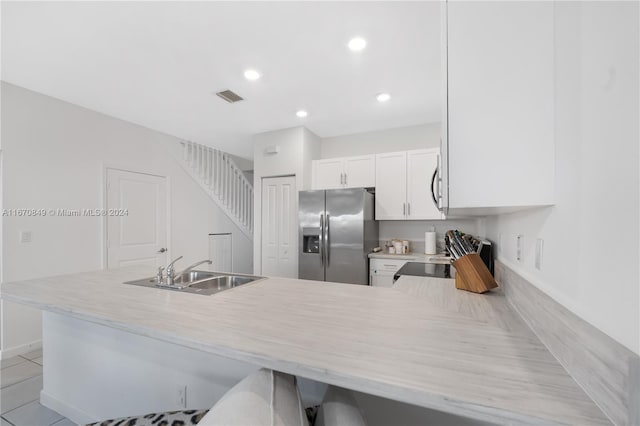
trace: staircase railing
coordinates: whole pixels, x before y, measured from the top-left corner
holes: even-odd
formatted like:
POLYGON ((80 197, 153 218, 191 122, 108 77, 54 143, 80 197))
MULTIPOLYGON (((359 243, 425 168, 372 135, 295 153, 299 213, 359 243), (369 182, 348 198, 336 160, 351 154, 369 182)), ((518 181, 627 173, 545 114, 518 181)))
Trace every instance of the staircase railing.
POLYGON ((252 238, 253 230, 253 185, 245 176, 243 172, 227 153, 210 147, 187 141, 181 142, 183 160, 190 170, 191 174, 198 180, 200 184, 227 214, 243 231, 246 235, 252 238))

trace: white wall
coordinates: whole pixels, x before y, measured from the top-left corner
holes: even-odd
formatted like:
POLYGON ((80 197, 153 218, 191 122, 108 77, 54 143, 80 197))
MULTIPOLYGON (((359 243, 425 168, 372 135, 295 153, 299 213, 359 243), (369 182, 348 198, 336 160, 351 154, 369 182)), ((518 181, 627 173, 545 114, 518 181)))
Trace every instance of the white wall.
MULTIPOLYGON (((103 207, 103 169, 105 165, 117 166, 135 171, 145 171, 168 176, 170 184, 171 212, 169 247, 171 257, 183 256, 183 266, 208 257, 208 233, 233 232, 234 268, 246 273, 252 270, 251 243, 169 155, 169 144, 177 144, 179 139, 2 82, 2 145, 4 161, 3 178, 3 208, 62 208, 75 209, 103 207)), ((7 282, 46 276, 101 269, 103 256, 103 226, 100 218, 79 217, 3 217, 3 281, 7 282), (32 230, 32 243, 19 243, 19 230, 32 230)), ((3 352, 41 339, 40 313, 21 306, 3 302, 2 316, 3 352)))
POLYGON ((561 2, 556 5, 556 88, 555 111, 556 128, 555 207, 498 216, 487 220, 486 229, 488 236, 498 242, 502 237, 499 258, 563 305, 640 355, 639 226, 639 176, 638 169, 639 147, 639 10, 637 2, 561 2), (541 271, 534 267, 535 238, 544 239, 544 253, 541 271), (524 259, 519 263, 515 256, 515 239, 517 234, 524 234, 524 259))
POLYGON ((477 219, 454 219, 456 220, 434 221, 379 221, 379 239, 381 242, 381 246, 384 250, 383 242, 394 239, 409 240, 411 245, 411 251, 416 252, 424 252, 424 233, 433 229, 436 231, 437 239, 437 247, 439 251, 444 251, 444 237, 446 232, 452 229, 456 229, 462 232, 474 235, 478 234, 477 219))
POLYGON ((322 139, 321 148, 321 159, 330 158, 399 151, 429 148, 440 148, 440 140, 441 126, 439 122, 414 126, 395 128, 378 131, 339 136, 322 139))
POLYGON ((302 158, 302 168, 303 176, 302 189, 311 189, 312 185, 312 160, 320 159, 321 151, 321 145, 322 139, 307 129, 303 127, 302 158))
MULTIPOLYGON (((296 127, 254 135, 254 233, 255 237, 253 250, 254 264, 254 274, 261 274, 261 238, 262 233, 261 220, 261 211, 262 179, 266 177, 296 175, 296 191, 311 189, 311 161, 320 155, 320 139, 314 134, 304 127, 296 127), (279 149, 278 154, 267 154, 266 149, 277 145, 279 149)), ((298 198, 295 196, 295 211, 297 211, 298 198)))

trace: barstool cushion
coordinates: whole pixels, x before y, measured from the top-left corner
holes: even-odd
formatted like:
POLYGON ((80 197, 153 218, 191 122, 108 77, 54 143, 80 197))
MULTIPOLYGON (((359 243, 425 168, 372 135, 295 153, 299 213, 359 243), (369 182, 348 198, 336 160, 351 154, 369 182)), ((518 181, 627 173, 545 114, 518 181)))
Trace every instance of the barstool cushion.
POLYGON ((334 386, 329 386, 326 392, 322 403, 318 410, 317 416, 313 426, 367 426, 353 394, 350 390, 345 389, 334 386))
POLYGON ((266 369, 262 369, 245 378, 226 393, 210 410, 208 414, 203 417, 197 426, 308 426, 308 422, 305 414, 297 387, 295 377, 287 374, 266 369))
POLYGON ((184 410, 182 411, 176 411, 157 413, 150 413, 145 415, 119 418, 107 420, 86 425, 87 426, 148 426, 175 425, 186 426, 198 424, 209 410, 184 410))

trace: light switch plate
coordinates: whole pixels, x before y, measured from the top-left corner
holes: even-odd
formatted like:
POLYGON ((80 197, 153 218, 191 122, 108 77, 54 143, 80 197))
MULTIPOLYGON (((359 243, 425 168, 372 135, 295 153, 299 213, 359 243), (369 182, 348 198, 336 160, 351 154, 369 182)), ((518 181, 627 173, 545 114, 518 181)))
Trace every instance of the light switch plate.
POLYGON ((519 262, 523 260, 523 244, 524 236, 520 234, 519 233, 516 237, 516 258, 519 262))
POLYGON ((176 387, 176 403, 182 408, 187 408, 187 387, 185 384, 184 386, 180 385, 176 387))
POLYGON ((536 242, 535 263, 535 265, 536 269, 541 270, 542 261, 543 255, 543 239, 537 237, 536 242))
POLYGON ((32 235, 31 231, 20 231, 19 236, 20 242, 23 243, 28 243, 32 241, 32 235))

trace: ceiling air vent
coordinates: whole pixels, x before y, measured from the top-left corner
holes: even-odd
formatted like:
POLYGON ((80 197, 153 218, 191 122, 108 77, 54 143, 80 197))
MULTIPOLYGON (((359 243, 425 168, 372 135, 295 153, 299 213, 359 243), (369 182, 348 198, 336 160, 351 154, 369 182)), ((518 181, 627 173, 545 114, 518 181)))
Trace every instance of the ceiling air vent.
POLYGON ((230 103, 233 103, 238 102, 244 100, 242 97, 230 90, 223 90, 225 91, 218 92, 215 94, 226 101, 230 103))

